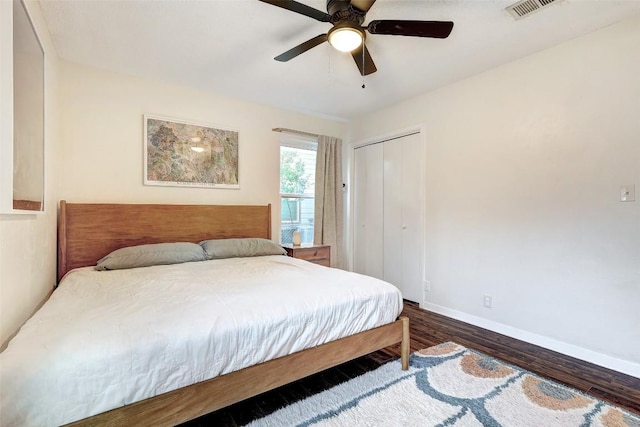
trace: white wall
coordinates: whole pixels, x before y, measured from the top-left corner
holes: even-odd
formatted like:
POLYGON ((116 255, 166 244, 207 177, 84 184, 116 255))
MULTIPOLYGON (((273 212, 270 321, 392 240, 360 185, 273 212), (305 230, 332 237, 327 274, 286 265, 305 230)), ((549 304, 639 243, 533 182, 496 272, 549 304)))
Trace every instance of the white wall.
POLYGON ((26 4, 45 51, 45 213, 29 215, 0 215, 0 349, 5 343, 40 304, 54 288, 56 275, 56 227, 58 190, 57 181, 58 164, 57 157, 59 149, 58 68, 59 63, 37 1, 27 1, 26 4))
POLYGON ((61 91, 63 118, 63 145, 61 149, 60 198, 73 202, 106 202, 224 204, 272 204, 273 238, 278 241, 280 208, 279 187, 279 145, 282 134, 271 131, 276 126, 335 136, 343 137, 345 124, 277 109, 193 89, 154 82, 119 74, 62 62, 61 91), (143 186, 143 117, 144 113, 237 129, 239 133, 239 174, 240 190, 198 188, 143 186))
POLYGON ((619 201, 619 185, 635 184, 640 193, 640 16, 389 108, 354 120, 349 126, 350 140, 355 143, 421 123, 426 128, 426 270, 432 286, 425 307, 639 376, 640 374, 640 201, 624 203, 619 201), (493 309, 483 308, 483 295, 493 296, 493 309))

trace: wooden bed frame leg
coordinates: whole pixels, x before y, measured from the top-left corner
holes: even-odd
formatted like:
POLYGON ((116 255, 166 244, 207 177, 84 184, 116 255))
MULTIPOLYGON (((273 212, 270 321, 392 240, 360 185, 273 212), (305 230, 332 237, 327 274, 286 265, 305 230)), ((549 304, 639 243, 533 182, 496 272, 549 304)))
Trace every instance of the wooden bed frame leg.
POLYGON ((399 318, 402 320, 402 333, 401 352, 401 356, 402 370, 408 370, 409 365, 410 345, 409 320, 409 318, 403 316, 399 318))

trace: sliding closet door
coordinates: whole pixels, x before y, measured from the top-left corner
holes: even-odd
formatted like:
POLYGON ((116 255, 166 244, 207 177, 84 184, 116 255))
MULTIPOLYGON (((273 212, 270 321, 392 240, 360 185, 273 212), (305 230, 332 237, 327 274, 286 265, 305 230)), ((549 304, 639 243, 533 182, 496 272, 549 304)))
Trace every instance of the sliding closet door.
POLYGON ((383 148, 382 143, 355 149, 354 185, 354 271, 381 279, 383 278, 383 181, 383 148))

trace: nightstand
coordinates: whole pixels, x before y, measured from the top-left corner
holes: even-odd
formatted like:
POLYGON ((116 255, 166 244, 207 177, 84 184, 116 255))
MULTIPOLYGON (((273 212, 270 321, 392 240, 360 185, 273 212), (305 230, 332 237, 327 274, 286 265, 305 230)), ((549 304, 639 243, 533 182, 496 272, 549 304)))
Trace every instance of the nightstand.
POLYGON ((328 267, 330 267, 330 245, 303 244, 297 247, 291 244, 283 244, 288 256, 295 258, 302 259, 314 263, 328 267))

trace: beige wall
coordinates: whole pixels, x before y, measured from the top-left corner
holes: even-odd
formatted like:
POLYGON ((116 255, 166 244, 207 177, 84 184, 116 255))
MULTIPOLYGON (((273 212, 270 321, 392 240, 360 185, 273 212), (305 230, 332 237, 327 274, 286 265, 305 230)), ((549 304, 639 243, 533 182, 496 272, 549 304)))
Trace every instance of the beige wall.
POLYGON ((640 183, 640 16, 378 112, 360 118, 350 123, 350 140, 356 143, 421 123, 426 128, 426 278, 432 282, 425 307, 580 357, 640 376, 640 241, 640 202, 620 203, 619 186, 640 183), (493 309, 483 308, 483 295, 493 296, 493 309))
POLYGON ((277 109, 187 88, 168 85, 64 62, 62 66, 61 81, 61 94, 63 117, 63 144, 61 148, 60 197, 72 202, 143 202, 241 204, 272 204, 274 239, 279 237, 279 146, 281 134, 271 131, 276 126, 341 137, 344 131, 343 123, 277 109), (239 190, 225 189, 143 186, 143 117, 144 113, 239 130, 239 190))
POLYGON ((27 7, 44 48, 46 57, 45 76, 45 214, 21 215, 0 215, 0 349, 52 290, 55 283, 56 269, 56 210, 58 195, 57 176, 60 141, 58 97, 58 60, 52 43, 42 17, 38 2, 34 1, 26 1, 27 7))

